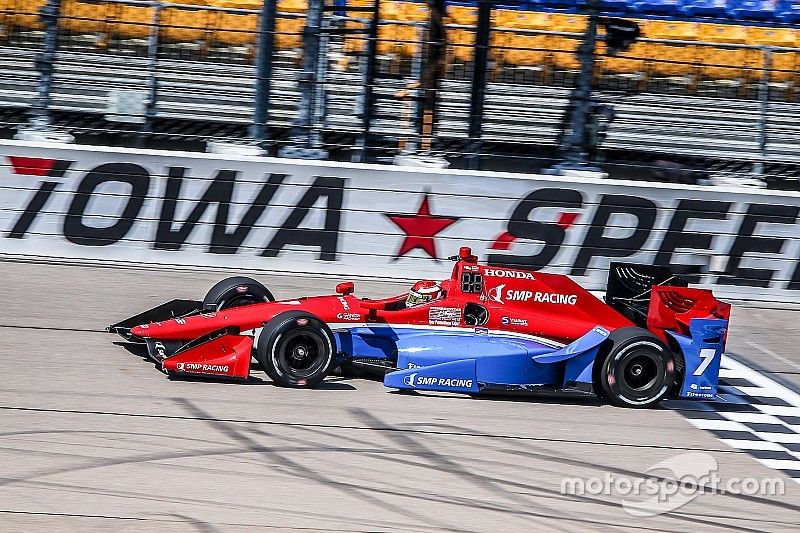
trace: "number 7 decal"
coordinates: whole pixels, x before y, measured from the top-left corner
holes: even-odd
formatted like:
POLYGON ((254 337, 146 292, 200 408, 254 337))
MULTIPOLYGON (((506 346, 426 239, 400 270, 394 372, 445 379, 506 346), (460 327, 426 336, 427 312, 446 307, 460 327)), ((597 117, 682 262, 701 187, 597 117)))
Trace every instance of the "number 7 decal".
POLYGON ((712 348, 706 348, 700 350, 699 357, 702 359, 701 363, 698 367, 694 372, 693 375, 698 376, 703 374, 713 360, 716 353, 716 349, 712 348))

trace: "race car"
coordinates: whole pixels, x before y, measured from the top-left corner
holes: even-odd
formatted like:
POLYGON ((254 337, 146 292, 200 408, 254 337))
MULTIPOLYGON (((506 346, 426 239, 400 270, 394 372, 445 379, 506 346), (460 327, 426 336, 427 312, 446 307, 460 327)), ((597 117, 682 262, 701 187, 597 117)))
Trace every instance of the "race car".
POLYGON ((604 302, 565 275, 478 264, 477 259, 467 247, 460 249, 450 278, 441 282, 422 280, 404 294, 377 300, 355 297, 353 282, 338 283, 334 294, 276 301, 268 288, 248 277, 232 277, 215 284, 202 301, 174 300, 106 328, 121 335, 127 344, 142 347, 169 377, 198 376, 248 380, 253 356, 277 386, 314 388, 332 372, 379 375, 388 388, 473 394, 507 394, 546 391, 571 391, 595 394, 615 405, 634 407, 651 407, 667 397, 709 400, 716 396, 720 360, 725 344, 731 305, 718 301, 709 290, 687 287, 687 283, 663 267, 612 263, 604 302))

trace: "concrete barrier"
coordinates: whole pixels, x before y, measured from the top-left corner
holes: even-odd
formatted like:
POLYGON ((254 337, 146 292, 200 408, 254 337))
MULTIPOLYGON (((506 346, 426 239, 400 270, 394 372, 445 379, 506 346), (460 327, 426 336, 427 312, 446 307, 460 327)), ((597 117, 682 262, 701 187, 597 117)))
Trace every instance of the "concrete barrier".
POLYGON ((603 289, 610 261, 668 264, 702 286, 712 286, 721 297, 786 303, 800 301, 800 193, 502 173, 368 165, 194 153, 0 141, 0 254, 176 265, 186 265, 409 278, 446 278, 451 265, 445 260, 462 246, 470 246, 481 260, 497 266, 511 266, 569 274, 591 289, 603 289))

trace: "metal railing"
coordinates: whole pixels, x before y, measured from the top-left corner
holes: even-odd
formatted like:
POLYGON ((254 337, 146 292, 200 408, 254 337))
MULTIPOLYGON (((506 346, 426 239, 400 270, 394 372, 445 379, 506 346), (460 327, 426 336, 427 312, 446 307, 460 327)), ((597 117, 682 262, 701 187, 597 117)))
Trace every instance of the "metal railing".
MULTIPOLYGON (((102 16, 65 10, 66 0, 62 0, 57 51, 48 57, 44 27, 33 19, 37 13, 0 13, 6 28, 0 47, 0 105, 7 128, 22 123, 29 107, 49 113, 56 126, 70 131, 82 141, 199 147, 209 138, 237 141, 269 139, 273 150, 298 143, 298 131, 311 130, 314 144, 334 158, 348 158, 359 149, 359 138, 369 129, 373 160, 388 161, 402 150, 421 146, 419 81, 425 67, 426 22, 379 19, 376 38, 375 73, 369 88, 371 111, 368 122, 353 117, 364 117, 364 72, 369 35, 346 31, 367 31, 371 19, 360 13, 348 17, 325 11, 318 30, 307 31, 304 13, 277 12, 274 31, 259 33, 260 10, 129 0, 84 1, 107 7, 102 16), (303 65, 303 45, 314 33, 326 36, 317 63, 303 65), (258 51, 265 43, 264 34, 273 47, 266 76, 258 51), (52 57, 51 83, 36 74, 35 67, 52 57), (316 94, 312 111, 303 106, 308 92, 316 94), (261 118, 254 112, 261 101, 261 118), (124 18, 124 9, 136 10, 124 18)), ((606 133, 603 150, 607 162, 620 168, 642 167, 667 158, 702 174, 723 167, 769 175, 774 167, 786 178, 800 162, 799 48, 641 38, 630 51, 615 57, 597 56, 594 82, 596 98, 614 105, 616 114, 606 133), (658 48, 692 49, 694 55, 668 59, 652 52, 658 48), (730 50, 747 60, 741 65, 723 59, 730 50)), ((553 163, 578 69, 573 50, 584 36, 580 33, 495 27, 490 37, 480 132, 470 128, 474 49, 467 25, 447 24, 446 32, 463 32, 448 42, 445 75, 438 90, 434 149, 457 165, 473 156, 489 168, 533 170, 553 163), (498 41, 498 34, 542 39, 535 46, 525 47, 498 41)))

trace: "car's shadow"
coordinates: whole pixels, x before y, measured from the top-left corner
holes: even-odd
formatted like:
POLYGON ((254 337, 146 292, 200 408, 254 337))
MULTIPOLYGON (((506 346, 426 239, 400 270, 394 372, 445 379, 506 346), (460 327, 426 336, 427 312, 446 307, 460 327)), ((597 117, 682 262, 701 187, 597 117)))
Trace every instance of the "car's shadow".
POLYGON ((471 394, 467 395, 460 393, 434 392, 409 390, 393 390, 389 393, 395 395, 462 399, 467 396, 474 400, 483 401, 545 404, 574 405, 600 407, 608 404, 593 395, 584 393, 554 392, 534 392, 522 394, 471 394))

